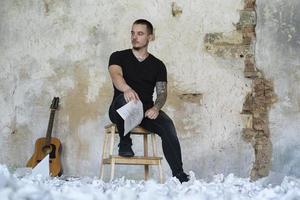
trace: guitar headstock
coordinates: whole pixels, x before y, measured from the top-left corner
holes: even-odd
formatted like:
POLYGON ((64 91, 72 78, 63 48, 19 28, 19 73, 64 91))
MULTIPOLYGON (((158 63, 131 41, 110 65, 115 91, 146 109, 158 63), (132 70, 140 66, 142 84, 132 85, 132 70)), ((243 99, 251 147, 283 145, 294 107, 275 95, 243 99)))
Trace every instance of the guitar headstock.
POLYGON ((59 105, 59 97, 54 97, 52 101, 52 103, 50 107, 51 110, 57 110, 59 105))

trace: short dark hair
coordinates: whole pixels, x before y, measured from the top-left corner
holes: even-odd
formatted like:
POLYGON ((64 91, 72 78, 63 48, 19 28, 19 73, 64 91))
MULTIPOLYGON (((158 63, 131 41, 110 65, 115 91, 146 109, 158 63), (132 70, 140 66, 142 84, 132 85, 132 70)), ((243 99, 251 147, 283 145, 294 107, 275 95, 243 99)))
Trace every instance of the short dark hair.
POLYGON ((147 29, 149 34, 153 34, 153 25, 148 21, 144 19, 140 19, 136 20, 133 24, 141 24, 146 25, 147 29))

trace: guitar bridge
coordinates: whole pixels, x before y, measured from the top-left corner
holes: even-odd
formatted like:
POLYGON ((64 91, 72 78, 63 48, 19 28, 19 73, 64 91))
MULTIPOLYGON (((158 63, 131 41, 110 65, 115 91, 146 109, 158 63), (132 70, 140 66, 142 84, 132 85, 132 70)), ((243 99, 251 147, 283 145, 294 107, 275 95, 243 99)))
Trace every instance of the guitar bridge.
MULTIPOLYGON (((52 160, 49 160, 49 163, 52 163, 52 160)), ((41 160, 37 160, 38 164, 41 160)))

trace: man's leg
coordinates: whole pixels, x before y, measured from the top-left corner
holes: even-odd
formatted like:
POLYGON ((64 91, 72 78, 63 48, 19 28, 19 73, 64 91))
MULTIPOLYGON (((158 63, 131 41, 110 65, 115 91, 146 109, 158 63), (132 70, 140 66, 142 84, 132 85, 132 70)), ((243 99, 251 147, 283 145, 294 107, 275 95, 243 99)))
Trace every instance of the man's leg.
POLYGON ((112 122, 116 124, 118 131, 120 139, 119 148, 119 155, 121 156, 130 157, 134 156, 134 153, 132 149, 131 150, 132 142, 132 141, 130 137, 130 133, 128 133, 125 137, 124 134, 124 121, 120 115, 115 111, 127 103, 126 102, 123 94, 121 94, 113 101, 109 109, 109 117, 112 122))
POLYGON ((184 173, 183 168, 180 144, 177 135, 175 127, 172 120, 167 116, 167 114, 162 111, 160 111, 158 116, 156 119, 152 119, 144 118, 140 125, 146 129, 157 134, 161 137, 162 141, 162 148, 166 159, 172 171, 173 176, 175 176, 181 181, 179 182, 184 182, 189 180, 187 175, 184 173))

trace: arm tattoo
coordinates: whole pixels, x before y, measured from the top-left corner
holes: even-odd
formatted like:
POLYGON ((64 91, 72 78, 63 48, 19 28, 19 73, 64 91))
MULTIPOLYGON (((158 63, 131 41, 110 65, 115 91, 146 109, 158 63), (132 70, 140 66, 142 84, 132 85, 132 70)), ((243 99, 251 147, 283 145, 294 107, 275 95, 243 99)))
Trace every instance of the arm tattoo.
POLYGON ((160 110, 162 108, 166 101, 167 97, 167 82, 156 82, 156 89, 157 97, 154 104, 154 107, 158 109, 156 110, 160 110))

